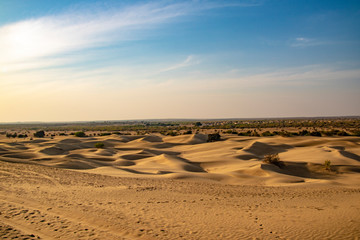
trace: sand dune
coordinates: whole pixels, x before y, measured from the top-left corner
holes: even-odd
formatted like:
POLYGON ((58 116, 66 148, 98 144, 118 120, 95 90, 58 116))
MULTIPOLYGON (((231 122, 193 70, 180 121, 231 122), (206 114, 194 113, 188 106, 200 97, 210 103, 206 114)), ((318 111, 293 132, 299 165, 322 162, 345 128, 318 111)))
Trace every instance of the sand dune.
POLYGON ((360 138, 356 137, 295 137, 291 138, 277 137, 242 137, 224 134, 221 141, 207 143, 206 135, 195 134, 172 137, 157 135, 133 136, 121 136, 115 135, 87 138, 60 137, 18 141, 0 138, 0 236, 6 238, 39 239, 240 239, 357 239, 360 235, 360 138), (284 163, 283 167, 263 162, 264 155, 278 153, 284 163), (325 160, 331 160, 331 171, 324 169, 325 160), (97 142, 104 142, 104 148, 95 148, 97 142))
POLYGON ((335 137, 331 138, 301 137, 286 138, 280 137, 256 138, 251 137, 225 136, 222 141, 207 143, 205 134, 195 134, 172 137, 164 137, 160 135, 130 136, 110 136, 87 138, 59 137, 58 139, 48 139, 12 142, 3 138, 0 153, 1 160, 13 162, 24 162, 85 171, 91 169, 91 173, 96 173, 96 169, 105 166, 113 166, 111 175, 120 176, 124 172, 124 176, 168 178, 167 174, 174 176, 181 174, 183 178, 200 178, 234 184, 251 184, 250 178, 255 184, 272 185, 295 183, 326 183, 330 180, 334 183, 350 185, 360 184, 358 173, 360 168, 360 158, 359 153, 360 139, 356 137, 335 137), (264 155, 278 153, 285 166, 282 168, 262 162, 264 155), (330 160, 332 165, 332 171, 325 170, 323 166, 325 160, 330 160), (103 142, 105 147, 101 149, 94 148, 96 142, 103 142), (345 181, 348 177, 351 181, 345 181), (213 178, 214 174, 218 177, 213 178))

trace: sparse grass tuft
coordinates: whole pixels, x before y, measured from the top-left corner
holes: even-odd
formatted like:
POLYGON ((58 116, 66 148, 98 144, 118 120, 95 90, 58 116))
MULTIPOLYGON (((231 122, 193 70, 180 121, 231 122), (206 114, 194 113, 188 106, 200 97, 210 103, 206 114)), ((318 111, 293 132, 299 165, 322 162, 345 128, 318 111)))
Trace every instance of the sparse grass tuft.
POLYGON ((277 153, 275 154, 268 154, 264 156, 264 160, 262 160, 266 163, 274 164, 275 165, 281 168, 285 165, 284 164, 280 159, 279 155, 277 153))
POLYGON ((324 165, 324 169, 330 171, 331 171, 331 161, 329 160, 325 160, 324 165))
POLYGON ((98 148, 103 148, 104 147, 104 143, 100 142, 99 142, 95 144, 95 147, 98 148))

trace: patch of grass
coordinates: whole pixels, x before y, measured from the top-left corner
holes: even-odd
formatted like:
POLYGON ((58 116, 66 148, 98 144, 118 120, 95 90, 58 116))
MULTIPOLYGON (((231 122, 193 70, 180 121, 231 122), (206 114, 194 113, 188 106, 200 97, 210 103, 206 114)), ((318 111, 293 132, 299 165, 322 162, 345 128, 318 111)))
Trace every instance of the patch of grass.
POLYGON ((324 169, 328 171, 331 171, 331 161, 329 160, 325 160, 324 165, 324 169))
POLYGON ((98 148, 103 148, 104 147, 104 143, 100 142, 99 142, 95 144, 95 147, 98 148))
POLYGON ((273 164, 281 168, 285 166, 283 162, 280 159, 279 155, 277 153, 275 154, 268 154, 264 156, 264 160, 262 160, 266 163, 273 164))

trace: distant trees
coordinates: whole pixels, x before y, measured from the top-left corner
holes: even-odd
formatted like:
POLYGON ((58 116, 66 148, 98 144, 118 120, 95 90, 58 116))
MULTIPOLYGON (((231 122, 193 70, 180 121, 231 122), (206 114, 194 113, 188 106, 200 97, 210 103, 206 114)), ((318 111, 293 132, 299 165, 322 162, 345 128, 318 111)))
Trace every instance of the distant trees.
POLYGON ((201 122, 197 122, 193 125, 197 127, 203 126, 202 125, 202 123, 201 122))
POLYGON ((6 133, 6 137, 11 138, 16 138, 17 137, 17 133, 16 132, 14 133, 6 133))
POLYGON ((74 136, 79 137, 86 137, 86 134, 84 132, 80 131, 78 132, 76 132, 75 131, 74 136))
POLYGON ((218 141, 222 138, 221 137, 219 133, 215 133, 213 134, 208 134, 208 138, 207 142, 211 142, 218 141))
POLYGON ((41 131, 38 131, 34 133, 34 137, 41 138, 43 138, 45 136, 45 132, 43 130, 39 130, 41 131))

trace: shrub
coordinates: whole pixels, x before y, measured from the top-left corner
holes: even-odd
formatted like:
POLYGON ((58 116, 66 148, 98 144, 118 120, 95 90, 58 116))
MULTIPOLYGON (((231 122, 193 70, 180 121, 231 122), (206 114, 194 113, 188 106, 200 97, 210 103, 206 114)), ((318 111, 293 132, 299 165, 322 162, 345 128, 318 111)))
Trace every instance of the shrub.
POLYGON ((268 154, 264 156, 264 160, 262 160, 266 163, 273 164, 281 168, 285 165, 284 164, 280 159, 279 155, 277 153, 275 154, 268 154))
POLYGON ((207 142, 210 142, 219 141, 221 137, 219 133, 216 133, 212 134, 208 134, 208 138, 207 142))
POLYGON ((178 135, 177 132, 173 131, 170 131, 165 134, 168 136, 177 136, 178 135))
POLYGON ((100 133, 99 136, 108 136, 112 134, 108 132, 103 132, 105 133, 100 133))
POLYGON ((325 136, 333 136, 334 135, 333 131, 322 131, 321 134, 325 136))
POLYGON ((197 122, 193 125, 197 127, 203 126, 202 125, 202 123, 201 122, 197 122))
POLYGON ((303 130, 299 132, 299 135, 302 136, 308 136, 310 134, 307 130, 303 130))
POLYGON ((234 130, 233 130, 229 129, 231 130, 224 131, 224 133, 229 134, 238 134, 238 132, 234 130))
POLYGON ((348 136, 350 135, 346 132, 344 131, 340 131, 336 134, 339 136, 348 136))
POLYGON ((269 131, 266 131, 262 133, 261 136, 266 137, 270 136, 274 136, 274 134, 269 131))
POLYGON ((188 130, 183 133, 184 135, 188 134, 192 134, 192 130, 188 130))
POLYGON ((251 134, 251 136, 258 137, 260 137, 260 135, 255 129, 251 134))
POLYGON ((73 134, 77 137, 84 137, 87 135, 83 132, 76 132, 73 134))
POLYGON ((16 133, 11 134, 13 133, 6 133, 6 137, 11 138, 16 138, 17 137, 17 133, 15 132, 16 133))
POLYGON ((314 131, 310 133, 310 136, 314 136, 321 137, 322 136, 320 132, 318 131, 314 131))
POLYGON ((45 136, 45 132, 42 130, 40 131, 38 131, 34 133, 34 137, 43 138, 45 136))
POLYGON ((98 148, 103 148, 104 147, 104 143, 100 142, 99 142, 95 144, 95 147, 98 148))
POLYGON ((287 131, 282 131, 278 134, 280 134, 280 136, 285 137, 291 137, 291 133, 287 131))
POLYGON ((325 170, 331 171, 331 161, 329 160, 325 160, 324 165, 325 170))

